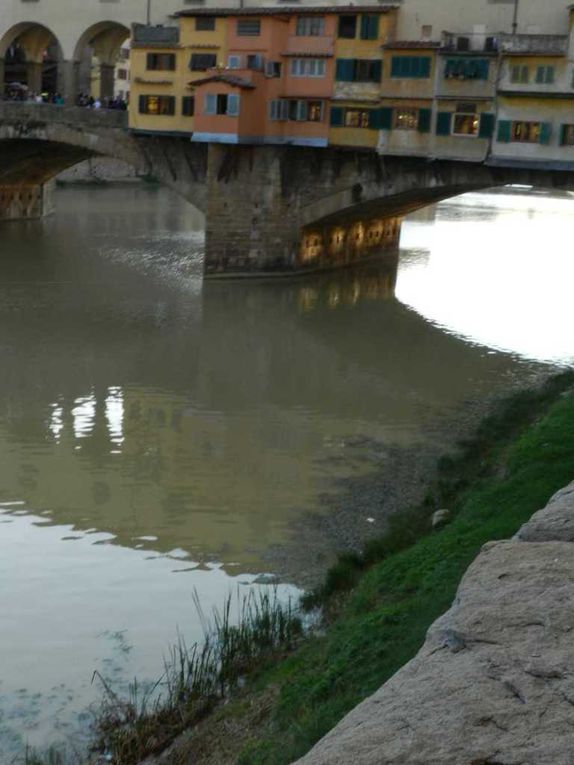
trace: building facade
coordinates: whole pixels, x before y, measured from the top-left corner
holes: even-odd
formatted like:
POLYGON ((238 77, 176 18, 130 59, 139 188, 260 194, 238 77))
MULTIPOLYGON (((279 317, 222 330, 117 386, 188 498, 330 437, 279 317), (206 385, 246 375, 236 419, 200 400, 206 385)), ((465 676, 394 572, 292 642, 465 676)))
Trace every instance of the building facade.
POLYGON ((140 132, 184 135, 197 142, 241 144, 275 144, 362 149, 386 154, 482 162, 529 162, 574 163, 574 12, 564 6, 560 34, 509 33, 494 27, 508 9, 507 4, 497 4, 492 24, 472 25, 458 32, 443 31, 436 40, 433 36, 434 24, 422 24, 415 40, 399 36, 410 20, 408 0, 403 5, 302 7, 185 10, 177 14, 177 27, 133 27, 131 129, 140 132))

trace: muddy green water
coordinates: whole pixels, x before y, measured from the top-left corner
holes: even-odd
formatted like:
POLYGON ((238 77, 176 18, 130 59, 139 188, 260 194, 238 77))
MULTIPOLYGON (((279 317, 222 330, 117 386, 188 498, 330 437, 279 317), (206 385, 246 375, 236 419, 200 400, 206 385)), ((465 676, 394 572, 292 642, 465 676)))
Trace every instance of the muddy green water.
MULTIPOLYGON (((400 254, 363 269, 283 282, 201 283, 202 220, 200 215, 167 191, 142 186, 108 189, 60 189, 57 194, 57 214, 45 222, 0 224, 0 762, 6 762, 28 742, 39 746, 71 735, 100 690, 89 683, 96 669, 120 688, 134 676, 153 679, 161 672, 162 658, 179 629, 190 641, 201 636, 191 597, 195 588, 207 612, 231 590, 265 587, 260 575, 273 573, 266 550, 288 542, 296 518, 319 509, 319 498, 337 479, 370 470, 376 444, 408 446, 428 437, 429 427, 469 399, 507 387, 543 365, 573 365, 574 259, 571 246, 574 198, 519 194, 470 195, 414 217, 404 224, 400 254)), ((295 586, 280 584, 281 597, 296 593, 295 586)))

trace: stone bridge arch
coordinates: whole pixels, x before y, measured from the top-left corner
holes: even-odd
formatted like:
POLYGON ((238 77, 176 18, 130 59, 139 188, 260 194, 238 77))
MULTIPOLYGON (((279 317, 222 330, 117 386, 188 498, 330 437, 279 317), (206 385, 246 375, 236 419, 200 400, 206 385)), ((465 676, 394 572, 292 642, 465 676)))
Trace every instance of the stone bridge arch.
MULTIPOLYGON (((11 192, 21 196, 26 188, 26 199, 30 198, 30 189, 44 185, 65 169, 92 157, 101 156, 115 158, 131 165, 139 175, 152 177, 175 191, 200 210, 205 210, 207 163, 207 146, 176 138, 134 137, 127 130, 127 115, 122 111, 23 103, 0 102, 0 186, 3 190, 3 202, 4 216, 0 206, 0 217, 14 217, 8 211, 11 192)), ((23 209, 21 217, 36 217, 39 211, 35 205, 28 216, 23 209)))
POLYGON ((98 60, 99 74, 99 94, 101 98, 113 99, 114 93, 115 68, 122 45, 130 36, 130 29, 125 25, 117 21, 103 20, 90 25, 80 36, 75 45, 71 65, 73 69, 69 77, 70 81, 67 86, 68 102, 77 95, 79 91, 87 91, 87 86, 80 80, 79 69, 82 60, 93 55, 98 60))

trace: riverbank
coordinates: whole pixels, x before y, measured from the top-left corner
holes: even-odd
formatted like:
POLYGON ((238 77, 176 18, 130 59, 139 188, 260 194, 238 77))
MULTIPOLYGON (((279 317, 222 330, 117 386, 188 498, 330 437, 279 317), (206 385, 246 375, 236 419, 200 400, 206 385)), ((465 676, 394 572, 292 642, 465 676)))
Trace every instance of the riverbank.
MULTIPOLYGON (((571 480, 574 470, 574 372, 556 376, 534 390, 519 392, 500 402, 456 454, 442 459, 422 501, 405 513, 391 519, 388 533, 367 543, 362 554, 348 553, 330 570, 323 585, 306 598, 307 606, 322 605, 324 616, 323 630, 301 643, 292 654, 278 661, 276 655, 250 674, 242 691, 181 737, 172 748, 151 762, 178 765, 191 761, 204 765, 286 765, 304 754, 350 710, 380 686, 418 652, 430 624, 450 606, 460 579, 485 542, 509 537, 562 486, 571 480), (430 517, 440 507, 450 510, 450 522, 438 530, 432 530, 430 517)), ((124 765, 130 760, 115 760, 124 765)))

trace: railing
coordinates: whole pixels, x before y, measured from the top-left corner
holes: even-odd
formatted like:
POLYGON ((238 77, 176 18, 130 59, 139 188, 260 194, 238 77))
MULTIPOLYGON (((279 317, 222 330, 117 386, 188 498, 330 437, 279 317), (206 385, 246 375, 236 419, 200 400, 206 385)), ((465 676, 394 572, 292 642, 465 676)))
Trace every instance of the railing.
POLYGON ((64 123, 89 127, 128 128, 128 115, 126 111, 111 109, 96 109, 84 107, 13 101, 0 100, 0 121, 20 122, 64 123))
POLYGON ((568 35, 521 34, 513 35, 506 33, 500 36, 501 49, 505 52, 518 53, 543 53, 561 55, 565 55, 568 47, 568 35))

